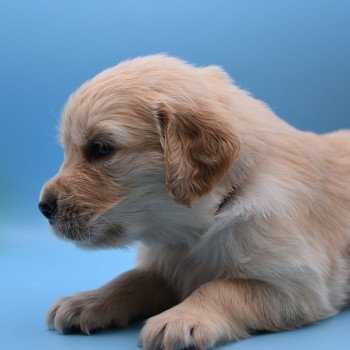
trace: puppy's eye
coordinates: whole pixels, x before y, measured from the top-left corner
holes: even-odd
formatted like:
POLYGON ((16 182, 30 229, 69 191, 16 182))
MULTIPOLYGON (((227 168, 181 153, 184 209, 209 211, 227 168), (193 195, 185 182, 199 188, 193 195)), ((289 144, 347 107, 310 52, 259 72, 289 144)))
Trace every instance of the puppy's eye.
POLYGON ((104 157, 108 156, 111 152, 111 148, 110 146, 105 144, 101 142, 97 142, 93 144, 94 147, 95 155, 97 155, 100 157, 104 157))
POLYGON ((92 143, 91 143, 89 147, 86 150, 86 157, 89 159, 99 159, 106 158, 111 155, 114 150, 114 148, 110 145, 106 143, 100 141, 96 141, 92 143))

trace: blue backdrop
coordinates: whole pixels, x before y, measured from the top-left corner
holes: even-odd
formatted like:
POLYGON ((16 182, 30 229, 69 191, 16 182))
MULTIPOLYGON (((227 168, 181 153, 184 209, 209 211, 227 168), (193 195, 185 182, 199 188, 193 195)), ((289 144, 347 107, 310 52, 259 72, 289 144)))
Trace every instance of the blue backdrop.
MULTIPOLYGON (((299 129, 321 132, 350 127, 350 0, 266 0, 170 1, 62 0, 58 1, 42 0, 29 1, 1 0, 0 5, 0 270, 5 283, 1 290, 0 339, 9 349, 24 348, 85 347, 91 344, 100 349, 115 347, 124 335, 133 347, 136 343, 136 332, 100 335, 92 340, 82 337, 59 337, 45 329, 44 320, 46 309, 53 299, 61 294, 94 287, 132 264, 133 252, 83 253, 68 244, 63 244, 53 237, 37 209, 38 194, 43 183, 57 171, 62 160, 62 151, 57 141, 57 128, 61 109, 69 94, 87 79, 104 69, 128 58, 162 52, 180 57, 199 65, 217 64, 225 68, 238 84, 269 104, 277 114, 299 129)), ((296 334, 317 334, 314 339, 320 349, 328 343, 322 338, 323 330, 331 330, 331 322, 302 333, 291 332, 287 342, 298 339, 296 334)), ((344 313, 333 321, 339 331, 349 315, 344 313)), ((261 347, 264 341, 242 342, 252 348, 261 347)), ((336 335, 333 329, 334 339, 350 342, 348 334, 336 335)), ((269 335, 260 339, 278 339, 279 335, 269 335)), ((299 346, 305 342, 302 337, 299 346)))

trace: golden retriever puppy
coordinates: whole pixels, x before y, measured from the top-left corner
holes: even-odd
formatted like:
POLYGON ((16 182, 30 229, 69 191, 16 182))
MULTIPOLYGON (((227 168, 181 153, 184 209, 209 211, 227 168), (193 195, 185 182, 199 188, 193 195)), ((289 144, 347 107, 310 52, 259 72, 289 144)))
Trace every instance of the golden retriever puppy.
POLYGON ((130 321, 148 318, 141 332, 140 343, 145 349, 176 349, 189 347, 203 349, 245 337, 251 332, 262 330, 274 331, 290 329, 331 316, 348 305, 350 298, 350 132, 341 131, 321 136, 296 130, 276 116, 266 105, 235 86, 223 69, 214 66, 198 68, 174 58, 158 55, 127 61, 106 70, 81 86, 69 99, 63 113, 61 135, 65 153, 64 162, 58 174, 43 187, 39 206, 57 235, 73 241, 82 248, 122 247, 138 242, 139 255, 136 267, 97 289, 62 298, 52 306, 47 319, 48 325, 61 333, 77 330, 87 333, 109 327, 126 326, 130 321))

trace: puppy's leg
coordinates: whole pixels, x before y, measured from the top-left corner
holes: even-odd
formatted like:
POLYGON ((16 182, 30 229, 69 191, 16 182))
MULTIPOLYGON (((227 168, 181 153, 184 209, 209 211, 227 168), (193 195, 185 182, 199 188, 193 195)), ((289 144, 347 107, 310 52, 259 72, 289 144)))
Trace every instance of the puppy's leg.
POLYGON ((203 285, 192 293, 188 298, 176 306, 148 320, 141 332, 140 343, 145 349, 164 349, 168 350, 185 348, 206 349, 220 344, 247 336, 249 331, 260 330, 270 330, 274 331, 291 328, 311 321, 311 316, 308 312, 309 308, 304 300, 293 300, 265 283, 246 280, 216 280, 203 285))
POLYGON ((88 334, 92 331, 115 326, 126 326, 129 321, 148 317, 158 313, 170 307, 175 304, 175 299, 171 291, 165 284, 162 279, 152 272, 139 269, 133 269, 119 276, 110 282, 95 290, 83 292, 69 297, 64 297, 55 302, 48 313, 47 322, 50 328, 54 328, 61 333, 72 331, 81 331, 88 334))

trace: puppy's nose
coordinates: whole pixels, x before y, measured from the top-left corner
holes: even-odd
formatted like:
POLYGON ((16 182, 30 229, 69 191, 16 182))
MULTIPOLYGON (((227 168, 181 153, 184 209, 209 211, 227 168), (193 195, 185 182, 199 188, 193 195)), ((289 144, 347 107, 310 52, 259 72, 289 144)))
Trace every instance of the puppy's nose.
POLYGON ((51 194, 43 199, 39 204, 39 209, 42 213, 50 222, 51 223, 52 222, 52 218, 55 213, 57 210, 57 198, 53 195, 51 194))

